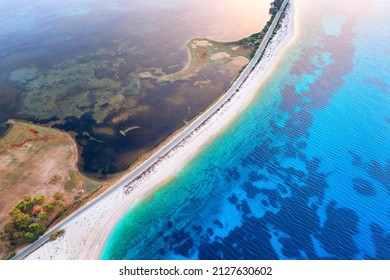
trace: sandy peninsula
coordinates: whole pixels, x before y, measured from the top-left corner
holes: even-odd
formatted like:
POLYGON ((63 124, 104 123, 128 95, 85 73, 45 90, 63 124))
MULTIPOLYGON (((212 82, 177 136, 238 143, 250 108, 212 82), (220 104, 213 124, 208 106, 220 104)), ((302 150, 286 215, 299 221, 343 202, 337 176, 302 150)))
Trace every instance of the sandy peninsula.
POLYGON ((128 193, 122 188, 117 188, 107 194, 101 200, 89 202, 94 205, 83 211, 79 210, 68 218, 60 227, 65 230, 65 234, 54 241, 47 242, 26 257, 26 259, 58 259, 62 260, 83 259, 99 259, 101 252, 110 233, 117 223, 132 206, 155 191, 181 170, 200 150, 218 134, 222 132, 239 113, 244 110, 257 93, 259 88, 276 68, 291 43, 296 39, 293 1, 291 0, 281 27, 268 45, 262 59, 250 73, 238 90, 210 117, 172 148, 168 151, 140 176, 127 186, 128 193))

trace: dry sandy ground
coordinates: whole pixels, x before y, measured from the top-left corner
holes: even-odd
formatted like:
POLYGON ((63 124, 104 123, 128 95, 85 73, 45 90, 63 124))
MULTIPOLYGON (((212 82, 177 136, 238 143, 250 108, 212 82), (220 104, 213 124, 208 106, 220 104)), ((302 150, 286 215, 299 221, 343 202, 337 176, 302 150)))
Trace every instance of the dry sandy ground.
POLYGON ((79 172, 76 164, 78 155, 76 145, 71 137, 66 134, 56 130, 22 122, 10 121, 12 128, 0 141, 0 232, 10 219, 9 213, 17 203, 21 201, 25 195, 37 196, 43 194, 47 198, 51 198, 54 193, 59 192, 65 193, 68 202, 72 202, 75 195, 81 195, 86 193, 86 185, 88 180, 82 176, 79 172))
POLYGON ((219 60, 225 58, 229 58, 231 57, 228 53, 224 52, 221 52, 213 54, 210 58, 212 59, 210 60, 219 60))

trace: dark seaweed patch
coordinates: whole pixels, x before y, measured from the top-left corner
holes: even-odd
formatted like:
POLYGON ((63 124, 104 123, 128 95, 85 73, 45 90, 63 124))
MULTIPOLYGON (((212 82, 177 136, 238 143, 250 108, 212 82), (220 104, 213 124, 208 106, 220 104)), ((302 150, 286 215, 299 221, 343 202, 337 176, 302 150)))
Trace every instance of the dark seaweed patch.
POLYGON ((236 194, 234 192, 228 199, 231 204, 236 204, 238 202, 238 198, 236 194))
POLYGON ((165 252, 164 248, 160 248, 159 250, 159 254, 162 256, 164 256, 166 252, 165 252))
POLYGON ((240 203, 242 204, 239 204, 238 209, 240 212, 241 210, 244 215, 248 215, 252 213, 251 207, 250 209, 248 202, 246 201, 248 200, 244 200, 240 203))
POLYGON ((283 246, 282 253, 289 258, 302 259, 301 251, 304 252, 307 257, 311 259, 317 259, 318 257, 313 247, 311 236, 320 229, 319 220, 316 212, 317 208, 315 207, 309 207, 307 203, 307 194, 302 190, 299 189, 292 192, 295 194, 291 197, 284 199, 281 203, 280 211, 275 214, 273 213, 267 213, 264 219, 270 224, 280 231, 286 234, 287 236, 280 239, 280 242, 283 246))
POLYGON ((267 163, 273 159, 278 153, 278 148, 274 147, 271 146, 272 140, 268 139, 262 142, 262 144, 258 146, 250 153, 248 155, 244 160, 243 158, 242 165, 245 166, 250 165, 254 165, 261 169, 267 166, 267 163))
POLYGON ((214 220, 213 223, 215 225, 219 228, 222 229, 223 227, 223 225, 221 221, 219 220, 214 220))
POLYGON ((232 181, 233 180, 239 180, 241 176, 239 171, 237 167, 232 167, 234 168, 227 169, 226 172, 227 173, 226 178, 228 182, 232 181))
POLYGON ((254 171, 251 171, 249 174, 249 179, 251 182, 262 181, 268 181, 268 177, 263 174, 260 174, 254 171))
POLYGON ((304 141, 299 141, 296 146, 297 146, 298 149, 305 149, 307 147, 307 143, 304 141))
POLYGON ((184 257, 189 258, 191 255, 191 250, 192 250, 194 246, 194 242, 189 232, 187 232, 183 229, 179 229, 181 230, 175 230, 167 240, 166 242, 168 242, 170 246, 170 248, 176 255, 180 255, 184 257))
POLYGON ((200 235, 202 231, 202 226, 198 225, 200 226, 193 225, 192 228, 196 235, 200 235))
POLYGON ((270 205, 274 208, 279 208, 280 206, 279 201, 280 197, 278 192, 277 190, 261 189, 260 192, 262 195, 270 205))
POLYGON ((379 162, 375 161, 371 161, 368 167, 368 172, 372 178, 383 184, 388 190, 390 193, 390 161, 387 161, 385 165, 383 167, 379 162))
POLYGON ((302 105, 304 101, 302 95, 298 94, 295 92, 295 88, 293 85, 287 84, 284 88, 281 93, 283 98, 280 108, 283 111, 290 112, 294 112, 296 107, 302 105))
POLYGON ((280 195, 283 196, 287 195, 289 194, 289 190, 286 186, 281 184, 277 184, 277 190, 278 190, 280 195))
POLYGON ((359 219, 357 214, 353 210, 346 208, 338 208, 335 202, 330 202, 327 208, 327 219, 323 227, 318 235, 318 239, 326 250, 333 255, 334 259, 353 259, 355 255, 359 252, 353 238, 358 232, 358 225, 359 219))
POLYGON ((376 194, 376 190, 372 184, 366 180, 360 178, 357 178, 353 179, 353 186, 356 191, 360 194, 364 196, 375 196, 376 194))
POLYGON ((296 156, 297 152, 295 148, 292 144, 293 143, 287 143, 285 152, 284 153, 284 157, 289 158, 294 158, 296 156))
POLYGON ((362 163, 362 159, 361 158, 358 154, 351 152, 350 152, 352 157, 352 161, 353 165, 357 167, 361 167, 362 163))
POLYGON ((386 260, 390 260, 390 235, 385 233, 384 229, 380 226, 377 224, 373 223, 370 227, 371 231, 371 236, 372 240, 375 245, 376 253, 376 258, 379 259, 386 260))
POLYGON ((199 249, 198 258, 201 259, 223 259, 227 260, 232 259, 278 259, 278 256, 274 250, 270 242, 271 236, 269 233, 267 228, 261 219, 257 219, 253 217, 245 218, 241 226, 236 228, 231 231, 226 238, 217 238, 212 242, 201 242, 199 249))
POLYGON ((257 194, 260 193, 260 189, 254 186, 249 182, 245 182, 243 186, 243 190, 247 193, 246 194, 249 199, 255 199, 257 194))

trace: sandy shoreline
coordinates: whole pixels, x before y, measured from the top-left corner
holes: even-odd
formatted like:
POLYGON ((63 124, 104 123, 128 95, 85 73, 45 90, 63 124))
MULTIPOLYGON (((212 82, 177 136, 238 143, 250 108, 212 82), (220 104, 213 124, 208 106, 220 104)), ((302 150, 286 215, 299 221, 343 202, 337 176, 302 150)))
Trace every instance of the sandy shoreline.
POLYGON ((293 1, 290 0, 290 6, 286 16, 282 22, 282 26, 269 44, 261 61, 251 73, 241 87, 239 91, 214 114, 171 150, 145 173, 131 184, 131 190, 127 195, 121 187, 114 191, 87 210, 77 215, 64 225, 65 234, 61 237, 54 241, 48 242, 29 255, 26 259, 98 259, 108 237, 112 230, 129 208, 160 187, 176 174, 209 142, 217 135, 221 133, 250 102, 255 97, 259 87, 262 86, 276 68, 288 45, 292 43, 296 38, 294 23, 293 1))

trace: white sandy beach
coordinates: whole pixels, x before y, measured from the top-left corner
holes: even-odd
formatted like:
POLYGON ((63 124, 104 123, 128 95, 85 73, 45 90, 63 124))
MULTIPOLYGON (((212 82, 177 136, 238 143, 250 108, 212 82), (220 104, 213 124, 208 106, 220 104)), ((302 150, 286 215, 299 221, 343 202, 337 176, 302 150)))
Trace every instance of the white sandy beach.
POLYGON ((261 61, 251 73, 237 93, 203 124, 194 131, 177 146, 157 162, 148 172, 132 183, 132 191, 127 195, 121 187, 117 189, 88 210, 76 215, 64 225, 65 234, 56 240, 48 242, 29 255, 26 259, 58 259, 62 260, 83 259, 98 259, 109 235, 116 224, 133 205, 160 187, 181 170, 202 148, 206 144, 225 129, 229 124, 250 102, 256 95, 259 89, 276 68, 288 48, 296 38, 294 23, 293 1, 290 1, 290 6, 286 16, 282 22, 282 26, 269 44, 261 61))

